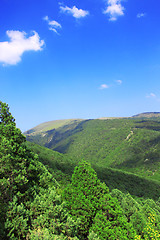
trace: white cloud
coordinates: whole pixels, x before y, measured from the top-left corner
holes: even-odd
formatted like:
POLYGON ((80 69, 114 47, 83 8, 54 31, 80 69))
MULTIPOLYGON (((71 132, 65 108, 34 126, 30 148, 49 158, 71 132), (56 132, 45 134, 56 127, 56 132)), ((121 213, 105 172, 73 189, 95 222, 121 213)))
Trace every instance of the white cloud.
POLYGON ((101 90, 109 88, 110 87, 106 84, 102 84, 99 89, 101 89, 101 90))
POLYGON ((56 21, 52 20, 53 21, 49 21, 49 25, 56 28, 61 28, 61 24, 56 21))
POLYGON ((137 18, 145 17, 146 15, 146 13, 138 13, 137 16, 137 18))
POLYGON ((27 38, 27 34, 24 32, 11 30, 6 32, 7 36, 9 37, 10 41, 0 42, 0 62, 4 64, 2 65, 14 65, 21 61, 21 58, 24 52, 29 51, 37 51, 42 50, 43 44, 44 46, 44 41, 42 40, 40 40, 40 38, 37 32, 33 31, 33 35, 27 38))
POLYGON ((101 90, 111 88, 116 86, 117 85, 121 85, 122 84, 122 80, 116 80, 114 81, 118 84, 114 84, 112 83, 109 85, 105 84, 101 84, 99 88, 101 90))
POLYGON ((58 35, 59 35, 58 31, 54 28, 51 27, 48 29, 54 32, 58 35))
POLYGON ((123 6, 121 4, 121 0, 108 0, 108 5, 106 9, 106 10, 103 11, 104 14, 108 14, 110 18, 108 19, 111 21, 116 21, 119 16, 123 16, 124 14, 124 10, 125 10, 123 6))
POLYGON ((75 6, 74 6, 71 8, 67 6, 63 7, 64 6, 60 6, 60 8, 61 12, 66 13, 67 13, 78 19, 78 18, 82 18, 87 16, 88 14, 89 16, 89 12, 85 10, 79 9, 75 6))
POLYGON ((122 80, 116 80, 117 84, 121 85, 122 84, 122 80))
POLYGON ((46 21, 47 21, 49 26, 49 30, 53 31, 58 34, 59 34, 57 30, 61 28, 62 28, 61 24, 54 20, 49 20, 49 18, 50 17, 46 16, 42 19, 46 21))

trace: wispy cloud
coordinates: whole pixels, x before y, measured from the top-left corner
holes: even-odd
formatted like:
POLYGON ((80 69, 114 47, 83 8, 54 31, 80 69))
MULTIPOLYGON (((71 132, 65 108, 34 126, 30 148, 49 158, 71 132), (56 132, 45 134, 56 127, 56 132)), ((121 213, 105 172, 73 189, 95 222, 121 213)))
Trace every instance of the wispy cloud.
POLYGON ((101 90, 109 88, 109 85, 105 84, 101 84, 99 88, 101 90))
POLYGON ((73 16, 73 17, 77 19, 85 17, 88 15, 89 15, 89 11, 84 10, 80 9, 79 9, 75 6, 74 6, 71 8, 67 6, 60 6, 60 9, 62 13, 66 13, 73 16))
POLYGON ((118 85, 121 85, 122 84, 122 80, 115 80, 116 84, 114 83, 113 83, 109 85, 105 84, 105 83, 100 85, 99 89, 101 90, 110 88, 115 87, 118 85))
POLYGON ((46 16, 42 19, 46 21, 47 21, 47 22, 49 26, 49 30, 53 31, 58 34, 59 34, 58 31, 58 29, 62 28, 61 24, 54 20, 49 20, 49 18, 50 17, 46 16))
POLYGON ((122 80, 116 80, 116 82, 119 86, 120 85, 122 84, 122 80))
POLYGON ((42 50, 43 44, 44 46, 44 41, 42 40, 40 40, 40 38, 37 32, 33 31, 33 35, 27 38, 27 34, 24 32, 11 30, 6 32, 7 36, 9 37, 10 41, 0 42, 0 62, 4 64, 2 65, 14 65, 21 61, 21 58, 24 52, 29 51, 37 51, 42 50))
POLYGON ((121 4, 121 0, 108 0, 107 3, 107 7, 103 12, 104 14, 108 14, 109 16, 109 20, 112 21, 116 21, 119 16, 123 16, 124 15, 124 11, 125 9, 121 4))
POLYGON ((151 92, 151 93, 146 95, 146 98, 151 99, 155 101, 160 102, 160 97, 155 94, 156 93, 151 92))
POLYGON ((137 16, 137 18, 141 18, 146 16, 146 13, 138 13, 137 16))
POLYGON ((157 97, 156 94, 152 93, 149 94, 145 97, 150 98, 156 98, 157 97))

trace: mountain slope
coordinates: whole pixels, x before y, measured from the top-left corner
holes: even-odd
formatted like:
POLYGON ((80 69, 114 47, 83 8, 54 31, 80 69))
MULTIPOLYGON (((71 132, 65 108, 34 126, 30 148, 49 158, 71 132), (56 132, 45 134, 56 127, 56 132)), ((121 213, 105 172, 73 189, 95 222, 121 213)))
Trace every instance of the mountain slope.
POLYGON ((160 118, 160 112, 145 112, 143 113, 142 113, 132 116, 134 118, 151 118, 149 119, 154 118, 152 119, 156 118, 160 118))
POLYGON ((124 119, 90 120, 84 120, 61 126, 59 128, 33 134, 26 134, 28 140, 57 151, 66 154, 76 162, 80 161, 83 158, 98 167, 108 167, 122 170, 138 174, 147 178, 154 179, 160 181, 160 122, 157 120, 147 119, 145 120, 129 118, 124 119))
POLYGON ((70 128, 72 124, 76 124, 82 121, 81 119, 65 119, 63 120, 57 120, 45 122, 25 132, 25 134, 30 135, 34 135, 39 133, 46 132, 50 130, 56 129, 64 126, 68 126, 68 128, 70 128))
POLYGON ((76 163, 71 159, 67 156, 58 152, 51 150, 47 148, 34 143, 28 142, 25 143, 27 147, 28 148, 33 152, 38 155, 38 157, 39 161, 43 163, 46 167, 52 174, 57 181, 63 185, 66 185, 70 179, 73 172, 74 168, 76 165, 76 163))
MULTIPOLYGON (((118 189, 125 193, 129 193, 134 196, 146 198, 151 198, 157 200, 160 195, 160 191, 159 182, 143 178, 137 175, 122 171, 116 169, 100 167, 92 165, 92 166, 96 171, 100 180, 106 183, 110 190, 114 189, 118 189)), ((74 159, 70 159, 67 155, 62 154, 41 146, 30 142, 26 142, 27 147, 33 152, 39 156, 39 160, 45 165, 52 174, 55 179, 60 183, 62 187, 66 186, 71 180, 71 177, 73 173, 74 169, 77 164, 74 159)))

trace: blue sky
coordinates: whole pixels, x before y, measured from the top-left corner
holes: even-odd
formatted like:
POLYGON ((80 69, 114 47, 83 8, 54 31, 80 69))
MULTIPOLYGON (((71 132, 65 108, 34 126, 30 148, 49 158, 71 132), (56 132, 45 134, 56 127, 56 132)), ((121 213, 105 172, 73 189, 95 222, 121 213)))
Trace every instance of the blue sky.
POLYGON ((9 104, 12 113, 16 120, 17 125, 23 132, 43 122, 52 120, 74 118, 124 117, 128 117, 138 113, 150 111, 160 111, 160 16, 159 12, 160 4, 157 0, 126 0, 122 1, 118 0, 66 0, 62 1, 46 0, 0 0, 0 100, 9 104))

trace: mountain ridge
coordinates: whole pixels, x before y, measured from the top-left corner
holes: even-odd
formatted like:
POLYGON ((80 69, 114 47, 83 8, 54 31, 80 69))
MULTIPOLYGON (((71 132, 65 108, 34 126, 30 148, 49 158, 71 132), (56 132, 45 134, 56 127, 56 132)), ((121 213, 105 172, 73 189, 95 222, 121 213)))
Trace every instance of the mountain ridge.
POLYGON ((155 118, 160 117, 160 112, 144 112, 142 113, 141 113, 134 115, 130 117, 103 117, 92 119, 80 119, 82 118, 65 119, 57 120, 47 121, 37 125, 34 127, 24 132, 25 135, 32 134, 34 134, 36 132, 44 132, 52 129, 56 129, 64 126, 65 125, 69 125, 75 122, 79 122, 87 120, 97 120, 95 119, 102 120, 120 119, 141 118, 155 118))
POLYGON ((160 112, 145 112, 131 116, 134 118, 155 118, 160 117, 160 112))
POLYGON ((25 135, 37 133, 35 132, 43 132, 48 131, 50 130, 59 128, 65 125, 68 125, 73 123, 75 122, 79 123, 77 122, 83 121, 83 119, 64 119, 60 120, 55 120, 49 121, 39 124, 32 128, 24 132, 25 135))

